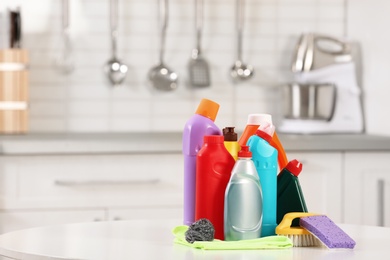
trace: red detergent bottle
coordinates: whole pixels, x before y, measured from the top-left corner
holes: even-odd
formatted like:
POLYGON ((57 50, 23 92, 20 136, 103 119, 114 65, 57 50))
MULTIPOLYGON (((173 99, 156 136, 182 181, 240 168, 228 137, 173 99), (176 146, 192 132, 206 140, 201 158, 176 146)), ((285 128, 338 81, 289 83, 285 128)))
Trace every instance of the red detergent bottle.
POLYGON ((204 144, 199 152, 197 156, 196 179, 195 219, 196 220, 203 218, 210 220, 215 229, 215 238, 222 240, 224 239, 224 205, 225 191, 231 176, 231 172, 235 163, 234 159, 224 146, 224 137, 217 135, 209 135, 204 137, 204 144))

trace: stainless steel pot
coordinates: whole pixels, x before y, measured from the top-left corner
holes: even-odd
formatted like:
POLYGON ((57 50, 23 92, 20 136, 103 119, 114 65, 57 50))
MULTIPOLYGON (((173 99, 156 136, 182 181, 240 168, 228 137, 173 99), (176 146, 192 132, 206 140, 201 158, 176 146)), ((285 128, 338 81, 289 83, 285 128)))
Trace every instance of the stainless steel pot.
POLYGON ((332 118, 334 113, 337 95, 336 86, 333 84, 323 83, 325 84, 304 84, 292 83, 283 87, 284 109, 284 117, 290 119, 296 119, 319 120, 330 121, 332 118))

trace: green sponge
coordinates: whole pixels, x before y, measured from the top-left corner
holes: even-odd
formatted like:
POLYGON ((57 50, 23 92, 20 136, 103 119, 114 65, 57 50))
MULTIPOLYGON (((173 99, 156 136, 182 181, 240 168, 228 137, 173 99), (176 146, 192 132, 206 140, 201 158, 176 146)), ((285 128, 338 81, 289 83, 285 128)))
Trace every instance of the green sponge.
POLYGON ((251 250, 260 249, 280 249, 291 248, 293 245, 290 239, 284 236, 270 236, 261 238, 244 240, 236 241, 224 241, 216 239, 212 241, 196 241, 192 243, 187 242, 185 236, 186 231, 188 230, 188 226, 183 225, 175 227, 172 231, 175 237, 174 243, 184 245, 195 248, 199 249, 210 250, 244 250, 253 249, 251 250))

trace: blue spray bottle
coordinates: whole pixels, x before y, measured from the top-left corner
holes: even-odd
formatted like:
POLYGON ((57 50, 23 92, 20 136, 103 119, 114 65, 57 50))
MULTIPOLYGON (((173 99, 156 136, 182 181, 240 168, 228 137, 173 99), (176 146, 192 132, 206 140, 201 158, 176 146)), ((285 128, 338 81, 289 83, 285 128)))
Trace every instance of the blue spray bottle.
POLYGON ((261 237, 275 235, 275 229, 277 225, 277 184, 278 162, 278 151, 268 143, 273 139, 271 138, 276 128, 271 124, 266 123, 260 126, 255 135, 250 137, 247 143, 252 153, 252 159, 259 175, 263 196, 263 215, 261 237))

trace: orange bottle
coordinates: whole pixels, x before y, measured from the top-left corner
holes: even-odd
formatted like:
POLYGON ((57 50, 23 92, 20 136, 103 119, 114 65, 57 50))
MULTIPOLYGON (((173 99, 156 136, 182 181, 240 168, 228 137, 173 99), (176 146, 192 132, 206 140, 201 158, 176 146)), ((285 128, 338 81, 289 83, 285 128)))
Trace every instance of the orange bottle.
POLYGON ((247 124, 238 142, 240 146, 240 147, 248 145, 247 144, 247 142, 250 137, 255 134, 259 127, 261 123, 272 121, 271 115, 265 114, 248 114, 247 124))
POLYGON ((283 169, 287 166, 288 162, 288 161, 284 148, 281 143, 276 132, 277 131, 275 131, 270 142, 270 145, 277 149, 278 153, 278 161, 279 169, 283 169))
MULTIPOLYGON (((248 117, 247 124, 242 135, 241 136, 238 142, 240 146, 240 147, 246 145, 248 140, 251 136, 255 134, 259 127, 262 123, 268 123, 272 124, 272 116, 268 114, 249 114, 248 117)), ((278 164, 280 169, 283 169, 288 164, 288 160, 285 152, 276 132, 275 131, 270 142, 271 146, 273 146, 278 152, 278 164)))

